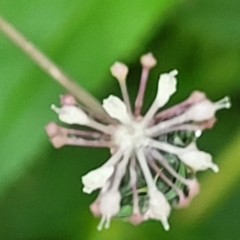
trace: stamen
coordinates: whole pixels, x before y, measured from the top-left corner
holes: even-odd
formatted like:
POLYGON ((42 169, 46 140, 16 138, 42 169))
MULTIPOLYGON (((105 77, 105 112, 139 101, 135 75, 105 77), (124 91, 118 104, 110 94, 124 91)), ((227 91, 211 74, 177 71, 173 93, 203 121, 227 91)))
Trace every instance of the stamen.
POLYGON ((174 184, 173 183, 160 169, 156 164, 154 161, 155 160, 150 159, 149 162, 149 164, 154 170, 158 175, 161 178, 173 189, 175 190, 175 191, 178 195, 180 199, 184 199, 185 197, 182 190, 174 184))
POLYGON ((196 131, 201 130, 203 129, 201 125, 191 124, 181 124, 183 125, 179 125, 164 129, 154 133, 155 134, 151 134, 151 137, 154 137, 164 134, 176 131, 182 131, 180 130, 187 131, 196 131))
POLYGON ((180 103, 167 109, 162 111, 156 115, 154 119, 157 123, 159 120, 168 119, 177 116, 181 114, 188 108, 192 105, 196 103, 200 102, 205 99, 206 99, 206 95, 202 92, 198 91, 194 91, 187 99, 180 103))
POLYGON ((63 132, 64 130, 67 135, 82 136, 90 138, 98 139, 100 138, 104 138, 104 135, 101 133, 96 132, 92 131, 86 131, 71 129, 69 129, 61 127, 61 128, 63 132))
POLYGON ((142 71, 139 88, 136 100, 135 101, 135 115, 136 117, 140 115, 142 106, 143 104, 144 96, 147 82, 149 74, 149 70, 156 65, 156 60, 151 53, 147 53, 149 54, 144 55, 141 57, 142 71))
POLYGON ((119 83, 121 90, 124 102, 126 105, 129 115, 132 116, 132 110, 130 100, 129 95, 126 84, 126 81, 123 81, 119 82, 119 83))
POLYGON ((187 115, 188 114, 184 113, 183 114, 174 118, 167 120, 166 120, 146 129, 146 134, 149 136, 153 136, 157 133, 170 127, 174 125, 178 125, 182 123, 187 121, 187 115))
POLYGON ((137 189, 137 176, 135 166, 136 168, 136 160, 134 155, 131 159, 130 170, 130 184, 132 188, 133 194, 133 214, 138 214, 140 213, 139 209, 139 205, 138 203, 139 201, 137 189))
POLYGON ((177 74, 178 73, 177 70, 174 70, 169 73, 167 73, 160 75, 160 78, 158 84, 158 89, 157 94, 153 103, 148 111, 144 117, 142 121, 142 125, 145 126, 149 125, 150 121, 158 110, 158 109, 162 107, 166 104, 173 93, 175 93, 176 89, 176 84, 177 82, 175 77, 177 74))
MULTIPOLYGON (((184 130, 189 131, 201 132, 203 130, 212 128, 215 122, 216 122, 216 118, 214 117, 210 119, 199 123, 191 124, 184 124, 173 126, 168 128, 162 129, 151 134, 151 135, 149 136, 154 137, 164 134, 176 131, 184 130)), ((148 130, 147 129, 147 134, 149 134, 149 132, 153 132, 148 130)), ((198 133, 197 135, 199 135, 198 133)))
POLYGON ((114 130, 113 126, 110 125, 110 126, 105 125, 98 122, 92 119, 88 119, 90 120, 88 126, 100 131, 107 134, 111 135, 113 132, 113 128, 114 130))
POLYGON ((95 139, 98 139, 104 136, 100 133, 88 131, 90 132, 84 131, 71 129, 67 129, 59 126, 53 122, 50 122, 45 128, 50 140, 55 148, 59 148, 65 145, 85 146, 98 147, 111 147, 112 143, 109 141, 99 140, 101 141, 94 140, 92 141, 77 137, 75 136, 82 136, 95 139))
POLYGON ((147 141, 149 146, 152 148, 156 148, 165 152, 171 153, 173 154, 177 154, 177 155, 181 153, 184 153, 189 150, 188 149, 174 146, 165 142, 159 141, 154 140, 149 138, 147 141))
POLYGON ((113 76, 118 80, 122 94, 124 102, 125 103, 129 114, 132 115, 131 105, 127 88, 126 83, 126 78, 128 73, 128 69, 126 65, 122 63, 118 62, 116 62, 110 69, 113 76))
POLYGON ((147 163, 147 161, 143 151, 143 149, 137 149, 136 152, 137 158, 146 181, 148 186, 148 191, 152 189, 156 189, 156 185, 155 184, 152 176, 148 166, 147 163))
POLYGON ((86 140, 82 138, 78 138, 72 137, 73 138, 68 137, 66 140, 66 144, 69 145, 81 146, 90 147, 104 147, 111 148, 112 146, 112 142, 104 141, 103 140, 99 141, 95 140, 96 141, 86 140))
POLYGON ((159 152, 155 150, 152 150, 148 152, 152 155, 152 157, 157 160, 158 160, 163 167, 173 176, 175 177, 184 184, 187 185, 189 184, 189 181, 188 180, 184 178, 175 171, 171 166, 172 165, 169 165, 167 161, 163 156, 163 155, 159 153, 159 152))
POLYGON ((112 155, 102 166, 106 167, 113 166, 120 160, 123 155, 124 151, 121 149, 119 149, 114 153, 112 155))
POLYGON ((104 135, 101 133, 93 131, 87 131, 72 129, 65 128, 60 126, 53 122, 50 122, 45 128, 45 129, 47 133, 50 138, 54 136, 55 135, 66 135, 71 136, 69 135, 75 136, 79 136, 84 137, 91 138, 95 139, 104 138, 104 135))
POLYGON ((130 154, 129 150, 128 152, 124 154, 123 159, 118 164, 116 167, 116 171, 114 177, 111 189, 111 191, 118 191, 118 189, 120 185, 122 179, 125 174, 127 165, 129 160, 130 154))

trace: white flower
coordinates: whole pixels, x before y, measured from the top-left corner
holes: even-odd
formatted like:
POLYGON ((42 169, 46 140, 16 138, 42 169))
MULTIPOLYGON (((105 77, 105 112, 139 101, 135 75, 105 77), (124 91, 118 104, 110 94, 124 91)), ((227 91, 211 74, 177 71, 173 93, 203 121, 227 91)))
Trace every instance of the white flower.
POLYGON ((156 98, 157 103, 159 108, 165 105, 169 100, 169 99, 174 92, 175 94, 176 88, 176 86, 177 82, 175 77, 177 74, 178 73, 177 70, 174 70, 169 73, 167 73, 160 75, 160 77, 158 85, 158 90, 156 98))
POLYGON ((122 100, 117 97, 113 95, 110 95, 108 98, 103 100, 103 105, 102 105, 104 109, 108 114, 111 117, 125 124, 130 124, 131 119, 130 118, 128 112, 127 114, 127 110, 126 106, 122 100))
POLYGON ((208 153, 202 151, 194 150, 190 150, 188 151, 187 151, 178 155, 182 162, 184 162, 184 163, 195 171, 202 171, 207 169, 210 168, 215 172, 218 172, 219 170, 218 166, 212 162, 212 156, 208 153))
POLYGON ((112 95, 105 99, 102 106, 108 116, 93 112, 89 109, 78 106, 74 98, 68 95, 61 98, 61 109, 53 105, 52 109, 58 114, 60 120, 69 124, 75 124, 87 126, 87 129, 68 129, 51 123, 45 128, 55 148, 65 145, 100 147, 108 147, 112 156, 101 167, 90 172, 81 178, 84 186, 83 191, 89 193, 100 188, 99 197, 90 207, 94 215, 101 215, 101 220, 98 227, 99 230, 109 227, 111 218, 117 215, 125 203, 133 209, 128 219, 133 223, 139 223, 143 220, 154 219, 160 220, 165 230, 169 229, 168 219, 171 209, 170 203, 178 207, 186 206, 199 191, 199 185, 194 177, 190 178, 197 171, 201 171, 210 168, 216 173, 220 169, 213 163, 211 155, 197 149, 195 142, 204 129, 212 127, 215 121, 215 114, 218 110, 231 107, 227 97, 215 103, 211 102, 203 93, 196 91, 186 100, 168 109, 158 112, 165 105, 176 91, 177 79, 176 81, 177 70, 162 74, 159 79, 156 96, 150 108, 145 114, 141 114, 146 85, 150 69, 157 63, 152 54, 146 54, 141 59, 142 71, 139 89, 133 111, 130 101, 125 81, 128 73, 128 68, 123 64, 118 62, 113 65, 111 69, 112 74, 118 79, 122 93, 122 99, 112 95), (167 200, 167 194, 166 189, 170 189, 172 198, 167 200), (140 180, 142 188, 138 190, 140 180))
POLYGON ((102 188, 104 187, 107 181, 112 175, 114 171, 114 167, 113 166, 105 167, 104 166, 97 169, 91 171, 82 177, 82 181, 84 185, 83 191, 86 193, 90 194, 93 191, 97 189, 102 188))
POLYGON ((160 220, 165 230, 168 231, 170 228, 169 224, 167 220, 171 210, 171 208, 168 202, 165 197, 161 192, 156 189, 153 189, 149 191, 149 206, 147 211, 144 215, 144 219, 147 220, 150 218, 153 219, 160 220))
POLYGON ((214 117, 216 111, 221 109, 224 108, 230 108, 231 104, 229 103, 229 99, 230 98, 226 97, 221 100, 215 103, 212 103, 212 102, 208 100, 204 100, 194 105, 187 110, 186 113, 189 116, 187 117, 189 120, 198 121, 204 121, 214 117))
POLYGON ((75 106, 69 105, 65 105, 60 108, 59 108, 54 105, 52 105, 51 108, 58 114, 60 121, 61 121, 68 124, 72 124, 87 125, 89 122, 89 118, 87 114, 79 108, 75 106))
POLYGON ((121 195, 120 195, 119 191, 108 191, 100 197, 99 210, 101 214, 102 217, 100 222, 97 228, 98 230, 102 230, 102 229, 104 226, 107 230, 110 226, 110 222, 112 217, 114 216, 119 212, 120 208, 121 195))
POLYGON ((113 76, 120 81, 125 81, 126 78, 128 73, 128 67, 124 64, 119 62, 115 62, 111 68, 112 69, 110 69, 113 76))

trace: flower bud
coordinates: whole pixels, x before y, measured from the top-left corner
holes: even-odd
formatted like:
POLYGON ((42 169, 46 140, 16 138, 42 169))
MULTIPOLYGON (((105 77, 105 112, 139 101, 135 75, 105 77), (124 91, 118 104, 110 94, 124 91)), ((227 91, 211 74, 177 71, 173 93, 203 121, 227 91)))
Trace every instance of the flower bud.
POLYGON ((108 114, 111 117, 115 119, 116 119, 122 123, 128 124, 130 121, 130 117, 127 111, 126 105, 124 103, 121 99, 113 95, 110 95, 108 98, 103 100, 103 105, 102 105, 104 109, 108 114))
POLYGON ((125 81, 128 73, 128 67, 124 64, 120 62, 115 62, 110 69, 111 72, 114 77, 119 81, 125 81))
POLYGON ((160 77, 158 84, 158 90, 156 98, 157 103, 159 108, 165 105, 168 101, 172 94, 175 93, 177 81, 175 77, 177 74, 178 73, 177 70, 174 70, 169 73, 161 74, 160 77))
POLYGON ((98 230, 102 230, 102 229, 104 226, 107 230, 110 226, 110 222, 112 217, 116 215, 120 210, 120 207, 121 195, 119 191, 114 191, 110 190, 105 193, 104 193, 100 199, 99 210, 102 216, 102 218, 98 226, 98 230))
POLYGON ((161 221, 163 226, 166 231, 168 231, 170 227, 167 220, 171 210, 171 208, 168 202, 165 197, 161 192, 156 189, 151 189, 153 190, 149 190, 149 207, 147 211, 144 215, 144 219, 146 220, 150 218, 152 219, 156 219, 161 221))
POLYGON ((219 170, 218 166, 212 162, 212 156, 209 154, 205 152, 196 150, 190 150, 178 155, 181 161, 185 164, 191 168, 195 171, 202 171, 207 169, 210 168, 215 172, 218 172, 219 170))
POLYGON ((93 191, 100 188, 103 188, 109 178, 110 178, 114 171, 114 167, 112 166, 108 166, 110 167, 101 167, 94 170, 88 173, 82 177, 82 182, 84 185, 83 191, 86 193, 90 194, 93 191))
POLYGON ((68 124, 73 124, 86 125, 88 124, 90 120, 87 114, 79 108, 75 106, 67 105, 65 105, 60 108, 59 108, 54 105, 52 105, 51 108, 57 113, 60 120, 61 121, 68 124))
POLYGON ((141 63, 143 67, 151 69, 149 68, 151 68, 155 66, 157 62, 152 53, 148 53, 144 55, 143 55, 140 60, 141 63))

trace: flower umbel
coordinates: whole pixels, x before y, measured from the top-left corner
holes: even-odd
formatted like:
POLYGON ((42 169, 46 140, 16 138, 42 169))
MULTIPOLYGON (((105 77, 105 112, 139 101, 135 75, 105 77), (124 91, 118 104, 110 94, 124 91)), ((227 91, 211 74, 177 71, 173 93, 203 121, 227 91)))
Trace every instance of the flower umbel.
POLYGON ((53 145, 58 148, 67 145, 98 147, 105 147, 110 149, 111 157, 100 167, 87 173, 82 179, 84 193, 90 193, 95 190, 100 189, 99 195, 90 208, 93 214, 102 218, 97 229, 108 228, 112 217, 123 217, 135 225, 150 219, 160 220, 165 230, 169 229, 168 218, 172 207, 178 208, 187 206, 191 200, 199 191, 199 185, 195 177, 196 172, 205 170, 209 168, 216 172, 220 169, 212 161, 211 155, 198 149, 196 145, 196 140, 201 134, 203 130, 210 128, 215 124, 215 111, 230 107, 228 96, 217 102, 211 102, 201 91, 195 91, 183 102, 167 109, 160 111, 176 91, 177 79, 177 69, 160 75, 156 97, 148 111, 144 114, 141 113, 147 81, 150 69, 156 65, 156 60, 150 52, 141 58, 142 70, 139 89, 133 111, 126 86, 126 80, 129 69, 122 63, 117 62, 111 68, 112 75, 118 80, 124 100, 112 95, 103 100, 102 106, 110 118, 103 116, 98 113, 94 114, 85 107, 79 105, 73 96, 67 95, 61 97, 61 107, 52 106, 53 110, 57 113, 60 121, 69 124, 79 125, 78 129, 66 129, 52 122, 45 127, 53 145), (81 126, 89 127, 89 130, 81 130, 81 126))

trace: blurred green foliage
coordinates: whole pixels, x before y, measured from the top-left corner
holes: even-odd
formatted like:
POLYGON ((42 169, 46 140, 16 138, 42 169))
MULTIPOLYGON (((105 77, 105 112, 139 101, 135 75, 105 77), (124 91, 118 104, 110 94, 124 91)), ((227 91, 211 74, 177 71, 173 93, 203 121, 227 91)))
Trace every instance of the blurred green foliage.
POLYGON ((199 142, 200 148, 212 153, 221 170, 217 176, 211 172, 198 174, 202 185, 202 191, 189 208, 179 211, 174 211, 170 219, 171 231, 166 234, 159 223, 154 221, 145 223, 138 227, 113 219, 111 230, 100 232, 96 230, 97 220, 91 216, 88 207, 96 195, 88 196, 82 193, 81 188, 80 176, 101 164, 109 156, 106 150, 93 150, 68 147, 58 150, 53 149, 48 140, 43 128, 49 121, 56 120, 56 115, 49 108, 50 104, 58 102, 58 96, 65 91, 53 81, 18 50, 2 35, 0 35, 0 127, 0 239, 7 240, 73 240, 82 239, 86 240, 131 239, 197 239, 239 239, 240 191, 238 187, 240 163, 240 96, 240 42, 240 2, 236 0, 194 0, 190 1, 158 0, 122 0, 118 1, 110 0, 79 0, 42 0, 29 1, 0 0, 0 13, 10 21, 25 35, 84 87, 101 99, 109 94, 119 94, 117 83, 109 74, 109 67, 116 60, 123 61, 130 65, 130 74, 128 83, 131 95, 135 97, 140 73, 139 56, 150 50, 158 57, 159 64, 151 73, 146 106, 150 103, 154 96, 159 73, 175 68, 179 70, 178 84, 179 90, 170 105, 185 98, 195 89, 204 90, 211 99, 216 100, 226 95, 231 96, 233 107, 228 111, 223 111, 218 114, 219 120, 213 130, 205 132, 199 142))

